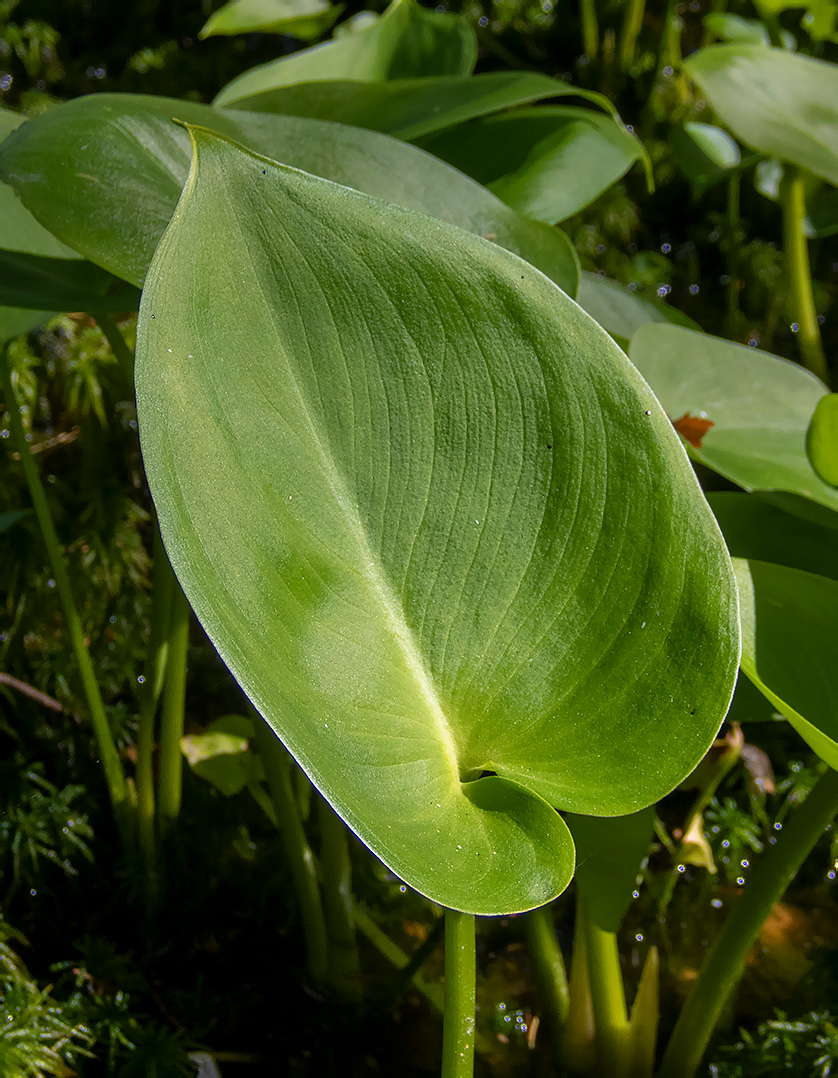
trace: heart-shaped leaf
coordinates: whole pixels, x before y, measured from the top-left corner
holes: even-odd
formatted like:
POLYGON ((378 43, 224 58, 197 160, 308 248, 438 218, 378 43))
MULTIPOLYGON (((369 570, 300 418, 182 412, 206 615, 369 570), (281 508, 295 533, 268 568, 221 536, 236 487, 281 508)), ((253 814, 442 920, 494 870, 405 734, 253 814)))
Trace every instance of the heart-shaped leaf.
POLYGON ((657 799, 688 773, 711 742, 730 699, 738 653, 735 590, 724 546, 677 438, 647 386, 606 334, 551 282, 520 259, 459 229, 252 155, 208 131, 193 128, 197 156, 176 213, 156 253, 143 294, 137 358, 137 394, 144 459, 168 552, 193 608, 235 676, 333 806, 395 873, 441 904, 485 915, 539 906, 563 889, 573 871, 572 840, 552 805, 588 814, 624 815, 657 799))
POLYGON ((599 927, 608 932, 616 932, 631 902, 641 864, 648 852, 654 824, 654 806, 629 815, 609 818, 602 818, 566 813, 564 817, 573 837, 576 848, 577 862, 575 881, 581 895, 586 901, 588 914, 599 927))
POLYGON ((459 15, 442 14, 427 10, 413 0, 394 0, 381 17, 364 29, 335 39, 247 71, 226 85, 215 98, 215 106, 228 106, 242 98, 296 84, 327 80, 353 80, 374 81, 448 75, 470 75, 477 59, 477 38, 470 24, 459 15))
POLYGON ((833 509, 838 509, 838 493, 822 482, 812 469, 805 452, 805 432, 817 402, 828 391, 818 379, 798 365, 756 349, 678 327, 657 324, 642 326, 631 340, 630 356, 673 420, 686 415, 705 417, 714 424, 704 436, 700 448, 690 447, 691 456, 748 490, 778 490, 801 494, 833 509))
POLYGON ((212 14, 199 33, 199 39, 220 35, 227 36, 254 32, 288 34, 300 40, 312 40, 324 34, 336 21, 344 9, 345 4, 332 4, 325 0, 231 0, 212 14))
POLYGON ((778 565, 735 559, 734 564, 740 597, 742 628, 742 669, 756 686, 786 718, 816 753, 833 768, 838 768, 838 680, 835 675, 835 643, 838 638, 838 581, 778 565))
POLYGON ((684 62, 685 69, 696 82, 714 110, 741 142, 752 149, 805 168, 834 184, 838 184, 838 65, 779 49, 752 45, 720 45, 699 50, 684 62))
POLYGON ((614 116, 614 108, 603 95, 576 87, 536 72, 502 71, 469 77, 407 78, 391 82, 325 81, 286 86, 230 101, 214 102, 232 110, 252 111, 323 119, 386 133, 405 140, 417 140, 474 119, 520 105, 548 99, 570 96, 587 100, 614 116))
POLYGON ((546 106, 539 108, 521 109, 478 119, 424 139, 421 146, 475 179, 519 212, 554 225, 580 211, 621 178, 635 162, 645 157, 641 142, 613 117, 601 112, 566 106, 546 106))
POLYGON ((227 113, 201 105, 157 97, 99 94, 59 105, 26 124, 0 147, 0 176, 12 183, 25 204, 45 226, 94 262, 134 284, 141 286, 154 250, 174 210, 189 168, 189 144, 185 131, 171 123, 172 116, 206 125, 283 162, 413 209, 429 213, 488 238, 532 262, 573 296, 578 283, 578 265, 573 247, 561 231, 521 217, 479 185, 423 151, 378 134, 327 123, 245 113, 227 113))
MULTIPOLYGON (((820 522, 802 517, 771 501, 769 495, 715 491, 706 495, 723 533, 729 550, 733 557, 779 564, 838 580, 838 513, 823 509, 826 521, 820 522)), ((787 495, 798 503, 791 508, 810 508, 814 504, 794 495, 787 495)))

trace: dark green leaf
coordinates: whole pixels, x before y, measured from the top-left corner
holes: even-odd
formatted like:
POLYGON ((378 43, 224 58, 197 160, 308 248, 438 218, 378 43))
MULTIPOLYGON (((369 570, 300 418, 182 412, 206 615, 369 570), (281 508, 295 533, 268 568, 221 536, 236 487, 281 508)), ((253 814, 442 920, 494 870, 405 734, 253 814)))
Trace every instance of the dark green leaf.
POLYGON ((670 132, 670 143, 675 163, 692 187, 699 191, 711 186, 728 177, 731 171, 740 165, 741 157, 738 145, 725 131, 713 125, 688 121, 683 127, 673 127, 670 132))
POLYGON ((622 177, 645 154, 641 142, 613 117, 604 113, 567 106, 546 106, 512 111, 478 119, 421 140, 421 146, 483 184, 514 209, 548 223, 557 223, 579 212, 622 177))
POLYGON ((729 703, 738 657, 735 591, 724 545, 672 428, 642 379, 601 329, 545 277, 505 251, 445 224, 270 162, 198 129, 196 161, 171 226, 160 244, 144 290, 138 341, 137 392, 144 461, 171 561, 199 618, 235 676, 336 810, 396 873, 441 904, 489 915, 541 905, 565 887, 573 870, 572 842, 553 805, 582 813, 627 814, 654 801, 687 774, 706 751, 729 703))
POLYGON ((386 133, 405 140, 416 140, 477 118, 519 105, 568 96, 587 99, 613 116, 614 109, 603 95, 586 91, 535 72, 502 71, 469 77, 452 77, 401 79, 393 82, 330 81, 303 83, 261 93, 224 104, 232 110, 242 110, 322 119, 386 133))
POLYGON ((739 591, 743 640, 742 669, 774 706, 783 714, 815 752, 832 767, 838 768, 838 679, 835 675, 835 643, 838 638, 838 581, 783 566, 736 559, 734 564, 739 591))
POLYGON ((139 290, 90 262, 0 250, 0 305, 33 309, 40 312, 44 310, 120 312, 135 309, 139 303, 139 290))
POLYGON ((642 861, 647 856, 653 830, 654 807, 650 807, 626 816, 602 818, 565 813, 564 818, 571 832, 576 848, 577 865, 575 881, 581 895, 586 901, 588 914, 599 927, 608 932, 617 932, 625 912, 631 903, 642 861))
POLYGON ((426 153, 385 136, 316 121, 216 110, 207 106, 155 97, 99 94, 57 106, 27 124, 0 147, 0 176, 13 183, 27 207, 52 231, 96 263, 134 284, 141 285, 156 245, 173 212, 190 164, 187 133, 170 121, 173 116, 212 127, 267 156, 406 207, 426 212, 492 240, 530 261, 573 296, 578 285, 578 265, 573 247, 561 231, 521 217, 483 188, 426 153))
POLYGON ((686 315, 662 301, 646 299, 628 291, 625 286, 596 274, 584 272, 580 276, 577 302, 626 350, 631 339, 640 326, 656 322, 671 323, 694 329, 700 328, 686 315))
MULTIPOLYGON (((731 555, 735 557, 781 564, 838 580, 838 513, 825 509, 830 525, 806 519, 785 510, 764 495, 733 492, 709 492, 707 498, 721 528, 731 555)), ((814 504, 796 496, 787 495, 805 508, 814 504)))

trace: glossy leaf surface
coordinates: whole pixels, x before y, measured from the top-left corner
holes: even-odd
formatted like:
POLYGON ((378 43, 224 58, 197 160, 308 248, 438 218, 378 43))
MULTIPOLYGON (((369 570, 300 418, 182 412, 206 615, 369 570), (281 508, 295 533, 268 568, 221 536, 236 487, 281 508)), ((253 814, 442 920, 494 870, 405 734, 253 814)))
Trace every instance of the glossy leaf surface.
POLYGON ((638 296, 619 283, 589 272, 582 272, 576 301, 626 349, 635 332, 643 325, 657 322, 672 323, 689 328, 699 329, 696 323, 681 311, 663 302, 638 296))
POLYGON ((168 552, 191 604, 235 676, 336 810, 398 875, 442 904, 479 913, 519 910, 542 904, 564 888, 573 870, 572 842, 553 805, 584 813, 621 815, 649 804, 675 785, 705 752, 728 705, 738 657, 735 590, 723 543, 676 437, 649 389, 606 334, 546 278, 516 257, 461 230, 254 156, 205 131, 196 130, 197 158, 174 219, 158 249, 143 293, 137 361, 137 394, 144 459, 168 552))
POLYGON ((527 215, 554 225, 577 213, 615 183, 643 156, 643 144, 612 116, 591 110, 562 106, 544 106, 484 117, 422 140, 421 146, 483 184, 509 205, 527 215))
POLYGON ((777 49, 753 45, 720 45, 700 50, 684 61, 684 68, 697 83, 714 110, 742 143, 754 150, 803 167, 834 184, 838 184, 838 65, 777 49))
POLYGON ((721 528, 731 555, 735 557, 784 565, 838 580, 838 513, 823 509, 823 520, 815 520, 801 514, 813 505, 794 495, 787 496, 794 501, 777 504, 772 502, 769 495, 714 491, 707 494, 708 501, 721 528))
POLYGON ((227 36, 254 32, 288 34, 300 40, 312 40, 322 35, 334 24, 342 12, 345 4, 330 4, 327 0, 231 0, 212 14, 199 33, 200 40, 219 35, 227 36))
POLYGON ((605 97, 535 72, 501 71, 469 77, 407 78, 390 82, 332 81, 310 82, 270 90, 223 104, 231 110, 244 110, 323 119, 386 133, 405 140, 417 140, 474 119, 522 104, 568 96, 585 98, 613 115, 613 108, 605 97))
POLYGON ((818 379, 798 365, 755 349, 673 326, 649 325, 640 328, 631 341, 630 357, 650 385, 673 420, 685 414, 704 416, 715 424, 704 436, 701 448, 690 448, 692 456, 748 490, 778 490, 800 494, 833 508, 838 508, 838 494, 821 481, 814 472, 805 453, 805 431, 818 400, 826 394, 826 389, 818 379))
POLYGON ((673 127, 670 133, 670 144, 676 165, 694 189, 700 191, 728 177, 731 171, 740 165, 741 157, 738 145, 725 131, 714 125, 687 121, 683 127, 673 127))
POLYGON ((808 427, 806 435, 806 452, 812 467, 823 482, 834 488, 838 487, 838 394, 832 393, 821 398, 818 402, 808 427))
POLYGON ((413 0, 395 0, 380 18, 364 29, 335 39, 247 71, 226 85, 217 96, 214 103, 217 107, 228 106, 243 98, 296 84, 336 80, 380 81, 394 79, 471 74, 477 58, 476 37, 470 24, 459 15, 439 14, 424 8, 413 0))
POLYGON ((633 814, 611 818, 602 818, 566 813, 564 819, 570 829, 576 847, 577 863, 575 883, 586 902, 589 915, 599 927, 608 932, 616 932, 631 902, 642 860, 647 855, 654 823, 654 807, 650 807, 633 814))
POLYGON ((189 168, 189 142, 185 131, 171 122, 173 116, 213 128, 272 158, 410 208, 420 210, 481 235, 525 257, 572 295, 577 291, 578 265, 573 247, 561 231, 521 217, 485 189, 418 149, 375 133, 286 117, 224 112, 197 104, 156 97, 100 94, 55 107, 28 124, 0 147, 0 176, 11 180, 26 205, 48 228, 100 266, 137 285, 142 285, 154 250, 174 210, 189 168))
POLYGON ((835 676, 836 641, 838 637, 838 581, 783 566, 736 559, 734 564, 740 597, 742 625, 742 669, 752 681, 818 755, 831 766, 838 768, 838 680, 835 676))

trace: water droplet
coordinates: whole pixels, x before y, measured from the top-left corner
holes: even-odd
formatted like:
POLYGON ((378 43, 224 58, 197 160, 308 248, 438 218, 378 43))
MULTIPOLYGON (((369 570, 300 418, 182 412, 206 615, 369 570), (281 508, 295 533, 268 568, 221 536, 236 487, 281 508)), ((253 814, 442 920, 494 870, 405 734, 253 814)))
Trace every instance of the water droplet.
POLYGON ((689 287, 689 292, 692 296, 698 294, 699 290, 699 284, 691 284, 689 287))
POLYGON ((647 416, 651 416, 652 412, 651 409, 649 409, 645 411, 645 413, 647 416))
POLYGON ((744 868, 748 868, 749 866, 749 862, 747 859, 743 859, 740 863, 741 867, 744 868))
POLYGON ((671 286, 667 284, 658 287, 657 292, 658 296, 662 298, 668 295, 671 291, 671 286))
POLYGON ((36 897, 37 893, 36 889, 31 889, 30 892, 30 896, 34 897, 35 895, 36 897))
POLYGON ((742 877, 737 877, 736 881, 738 885, 743 886, 746 880, 742 877))
POLYGON ((143 675, 139 675, 137 680, 139 684, 144 684, 146 679, 143 675))
POLYGON ((635 934, 635 938, 637 942, 642 942, 644 938, 643 934, 639 932, 635 934))
POLYGON ((781 822, 775 822, 774 825, 774 829, 778 831, 781 830, 783 826, 781 822))
POLYGON ((50 578, 47 582, 48 587, 51 588, 55 588, 56 584, 55 580, 50 578))
POLYGON ((663 69, 663 74, 668 77, 670 77, 673 75, 674 71, 673 67, 670 65, 666 65, 663 69))
POLYGON ((726 839, 722 841, 722 848, 727 849, 730 845, 730 841, 726 839))
POLYGON ((399 888, 400 892, 402 893, 406 893, 406 886, 402 885, 399 888))
POLYGON ((722 900, 718 898, 711 899, 711 906, 714 908, 721 908, 723 904, 722 900))
POLYGON ((791 324, 790 328, 793 333, 797 333, 799 330, 799 326, 797 322, 791 324))
POLYGON ((632 893, 632 897, 635 899, 639 898, 640 894, 639 890, 634 890, 632 893))
POLYGON ((680 864, 676 866, 678 872, 680 873, 684 873, 685 871, 685 866, 682 864, 680 864))
POLYGON ((663 243, 660 248, 662 253, 666 254, 670 253, 671 249, 671 245, 668 243, 663 243))

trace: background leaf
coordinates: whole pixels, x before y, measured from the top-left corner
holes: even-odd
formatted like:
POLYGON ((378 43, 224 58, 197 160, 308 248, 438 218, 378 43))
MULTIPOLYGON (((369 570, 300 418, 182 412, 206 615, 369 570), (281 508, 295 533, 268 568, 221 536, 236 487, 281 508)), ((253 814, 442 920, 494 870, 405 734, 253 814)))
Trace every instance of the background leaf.
POLYGON ((641 326, 656 322, 672 323, 689 328, 699 329, 696 323, 681 311, 663 302, 638 296, 619 283, 593 273, 583 272, 580 277, 577 301, 626 351, 633 335, 641 326))
POLYGON ((218 35, 234 35, 254 32, 288 34, 300 40, 313 40, 328 31, 344 10, 345 4, 332 4, 325 0, 230 0, 210 16, 198 35, 201 40, 218 35))
POLYGON ((564 106, 544 106, 539 108, 521 109, 471 121, 421 141, 422 147, 474 178, 519 212, 554 225, 576 214, 621 178, 644 153, 642 144, 613 117, 593 110, 564 106))
POLYGON ((57 106, 26 125, 0 147, 0 175, 13 183, 26 205, 49 228, 96 263, 132 283, 142 285, 154 250, 175 208, 190 163, 186 132, 171 122, 173 116, 208 126, 243 142, 251 148, 283 162, 410 208, 426 212, 499 243, 530 261, 573 296, 578 284, 578 264, 573 246, 561 231, 521 217, 483 188, 423 151, 378 134, 319 122, 284 117, 219 111, 206 106, 156 97, 99 94, 57 106))
POLYGON ((574 839, 577 862, 575 881, 581 896, 586 900, 588 914, 599 927, 608 932, 616 932, 631 902, 641 864, 648 851, 653 828, 654 807, 650 807, 626 816, 602 818, 566 813, 564 817, 574 839))
POLYGON ((228 106, 242 98, 296 84, 334 80, 355 80, 374 81, 448 75, 470 75, 477 59, 477 44, 474 31, 468 22, 459 15, 437 13, 424 8, 413 0, 394 0, 381 17, 362 30, 335 39, 247 71, 226 85, 217 96, 214 103, 217 107, 228 106))
POLYGON ((788 491, 809 497, 833 509, 838 508, 838 494, 818 479, 805 454, 805 432, 817 402, 828 391, 818 379, 798 365, 756 349, 677 327, 658 324, 641 327, 632 339, 630 357, 651 386, 673 420, 687 413, 708 418, 714 425, 704 437, 701 448, 690 448, 692 456, 746 489, 788 491))
POLYGON ((610 115, 614 115, 613 107, 603 95, 588 91, 535 72, 502 71, 467 77, 405 78, 390 82, 369 82, 338 80, 304 83, 269 90, 231 101, 215 99, 214 107, 324 119, 386 133, 405 140, 417 140, 477 118, 536 101, 569 96, 581 98, 599 106, 610 115))
POLYGON ((752 149, 805 168, 833 184, 838 184, 838 66, 813 58, 759 45, 721 45, 699 50, 684 62, 684 68, 696 82, 714 110, 741 142, 752 149))
POLYGON ((813 468, 822 481, 833 488, 838 487, 838 394, 833 393, 822 397, 817 404, 806 432, 806 453, 813 468))
POLYGON ((742 626, 742 670, 786 718, 816 753, 833 768, 838 767, 838 681, 835 677, 835 642, 838 637, 838 582, 785 566, 735 559, 734 566, 739 590, 742 626))
POLYGON ((738 656, 735 591, 723 544, 677 438, 649 390, 606 334, 547 279, 513 256, 460 230, 251 155, 206 131, 196 130, 197 159, 175 216, 160 245, 144 291, 137 360, 138 407, 145 465, 171 560, 194 609, 235 676, 333 806, 395 873, 439 903, 482 914, 542 905, 566 885, 574 868, 570 836, 551 804, 583 813, 625 814, 653 801, 687 774, 710 744, 730 699, 738 656))

